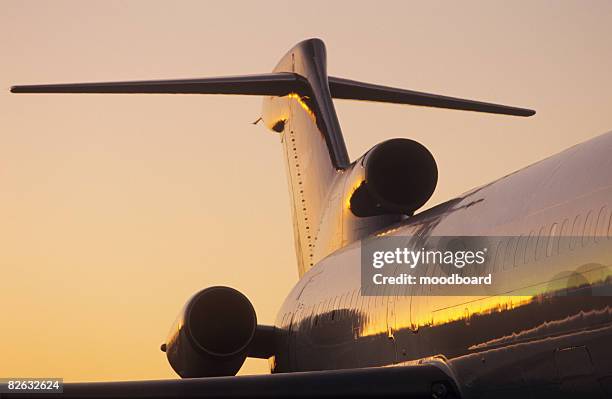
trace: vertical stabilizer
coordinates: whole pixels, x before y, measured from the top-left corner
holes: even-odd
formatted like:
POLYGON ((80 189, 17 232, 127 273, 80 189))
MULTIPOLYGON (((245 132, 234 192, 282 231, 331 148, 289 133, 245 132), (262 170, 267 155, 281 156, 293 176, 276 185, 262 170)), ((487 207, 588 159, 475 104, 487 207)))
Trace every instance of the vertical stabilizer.
POLYGON ((337 174, 350 163, 330 93, 326 68, 326 53, 323 41, 316 39, 311 39, 298 44, 285 55, 274 69, 274 73, 293 73, 305 82, 300 88, 285 96, 267 97, 264 101, 264 120, 271 129, 280 133, 286 165, 293 215, 294 236, 300 277, 313 265, 313 259, 321 217, 326 207, 330 188, 337 174))

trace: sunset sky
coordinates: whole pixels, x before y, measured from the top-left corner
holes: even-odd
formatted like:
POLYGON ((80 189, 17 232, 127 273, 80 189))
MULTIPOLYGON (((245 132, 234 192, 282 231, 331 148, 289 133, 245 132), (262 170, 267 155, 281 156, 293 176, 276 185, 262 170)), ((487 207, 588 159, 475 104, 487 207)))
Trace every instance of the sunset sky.
MULTIPOLYGON (((440 174, 437 190, 426 208, 612 129, 612 2, 608 1, 347 2, 119 1, 0 1, 0 293, 2 358, 0 377, 61 377, 69 381, 176 378, 159 346, 186 299, 201 288, 221 284, 238 288, 253 301, 260 323, 272 324, 282 301, 297 279, 288 194, 279 137, 252 123, 262 114, 260 97, 180 95, 11 95, 8 87, 19 84, 184 78, 269 72, 289 47, 306 38, 319 37, 327 44, 329 74, 350 79, 536 109, 537 116, 524 118, 381 104, 335 101, 351 159, 357 158, 375 144, 391 137, 407 137, 423 143, 436 157, 440 174)), ((241 373, 268 372, 267 360, 248 360, 241 373)))

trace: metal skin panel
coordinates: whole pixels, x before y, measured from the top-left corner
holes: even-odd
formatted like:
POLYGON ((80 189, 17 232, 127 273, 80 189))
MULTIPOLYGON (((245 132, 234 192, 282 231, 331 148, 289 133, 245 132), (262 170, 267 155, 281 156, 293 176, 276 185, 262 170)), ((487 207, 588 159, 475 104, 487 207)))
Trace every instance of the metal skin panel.
POLYGON ((593 383, 580 385, 581 391, 596 395, 602 393, 598 380, 612 375, 612 322, 612 296, 557 296, 558 292, 546 291, 550 281, 561 276, 581 275, 589 282, 608 284, 612 262, 612 215, 612 131, 551 157, 378 232, 377 234, 420 237, 451 235, 531 236, 555 234, 567 236, 576 235, 576 228, 563 227, 578 221, 578 234, 597 237, 591 242, 579 242, 574 249, 560 249, 551 254, 530 256, 508 269, 491 266, 491 272, 503 280, 508 291, 540 284, 544 293, 541 297, 506 296, 472 297, 436 296, 435 291, 424 297, 418 292, 404 291, 402 296, 368 297, 360 294, 360 245, 356 242, 326 257, 305 274, 292 291, 279 313, 277 328, 286 331, 280 348, 288 348, 294 355, 290 360, 280 355, 272 363, 272 372, 281 372, 408 364, 419 359, 431 358, 446 365, 457 378, 465 395, 476 397, 501 397, 537 389, 549 393, 566 392, 572 386, 572 371, 566 369, 571 362, 565 362, 559 371, 559 350, 584 346, 593 364, 575 364, 578 370, 591 370, 591 374, 579 378, 593 383))

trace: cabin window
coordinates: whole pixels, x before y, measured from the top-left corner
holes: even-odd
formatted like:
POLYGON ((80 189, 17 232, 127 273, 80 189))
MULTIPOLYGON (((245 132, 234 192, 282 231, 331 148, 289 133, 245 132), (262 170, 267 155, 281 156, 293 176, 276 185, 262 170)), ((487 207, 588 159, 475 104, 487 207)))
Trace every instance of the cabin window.
POLYGON ((363 308, 364 313, 368 313, 370 308, 371 296, 369 296, 369 286, 367 286, 364 292, 362 308, 363 308))
MULTIPOLYGON (((337 305, 339 301, 339 297, 337 296, 330 300, 330 304, 329 309, 330 316, 334 313, 338 306, 337 305)), ((332 319, 331 316, 330 319, 332 319)))
POLYGON ((360 292, 358 288, 357 290, 355 290, 352 300, 352 304, 351 308, 356 311, 358 312, 360 310, 359 306, 360 300, 360 292))
POLYGON ((350 300, 349 308, 351 309, 355 309, 356 307, 356 298, 358 298, 358 290, 354 290, 351 295, 350 300))
POLYGON ((505 240, 501 239, 497 246, 496 253, 495 257, 494 270, 501 272, 503 267, 503 259, 505 244, 505 240))
POLYGON ((594 232, 593 231, 595 226, 594 225, 594 216, 592 211, 589 211, 586 217, 585 222, 584 228, 582 236, 582 246, 586 246, 592 243, 593 239, 594 232))
POLYGON ((569 230, 570 226, 569 219, 565 218, 561 225, 560 233, 559 234, 559 238, 558 253, 561 253, 569 249, 570 232, 569 230))
MULTIPOLYGON (((434 277, 435 275, 435 268, 433 264, 427 266, 427 276, 430 277, 434 277)), ((431 292, 433 288, 433 284, 429 284, 428 286, 428 290, 431 292)))
POLYGON ((558 228, 558 224, 557 223, 553 223, 550 230, 548 240, 548 244, 546 252, 546 256, 549 257, 557 253, 558 251, 558 240, 559 240, 557 232, 558 228))
POLYGON ((287 325, 287 329, 290 330, 293 324, 293 318, 294 314, 292 312, 288 312, 287 315, 287 317, 285 323, 287 325))
POLYGON ((343 318, 344 317, 348 317, 350 313, 351 307, 351 303, 354 291, 351 291, 346 294, 346 295, 343 318))
POLYGON ((370 285, 367 285, 367 286, 363 288, 362 297, 362 305, 361 305, 363 313, 368 313, 371 298, 372 297, 368 296, 370 292, 370 285))
POLYGON ((529 263, 535 259, 535 256, 537 244, 537 240, 538 236, 536 235, 534 231, 531 231, 529 237, 525 253, 525 264, 529 263))
MULTIPOLYGON (((436 277, 437 270, 435 264, 431 264, 427 266, 428 268, 427 272, 429 277, 431 278, 436 277)), ((434 284, 429 284, 428 287, 430 292, 434 291, 436 287, 435 288, 434 284)))
POLYGON ((328 299, 324 301, 320 314, 320 323, 324 323, 325 319, 326 315, 327 317, 329 313, 329 308, 330 300, 328 299))
POLYGON ((524 263, 525 259, 525 253, 527 245, 529 238, 529 236, 520 235, 518 238, 514 260, 515 267, 516 266, 518 266, 524 263))
POLYGON ((543 258, 546 250, 548 238, 546 234, 546 229, 544 225, 540 230, 538 235, 536 251, 535 256, 535 261, 539 260, 543 258))
POLYGON ((359 312, 363 312, 364 300, 363 292, 359 289, 358 295, 356 299, 356 303, 355 307, 359 312))
POLYGON ((309 324, 312 328, 312 326, 314 315, 314 306, 311 306, 307 308, 306 316, 307 315, 306 319, 308 321, 310 322, 306 325, 308 326, 309 324))
MULTIPOLYGON (((367 313, 373 312, 375 308, 375 303, 376 297, 372 296, 368 296, 367 299, 367 313)), ((371 292, 372 293, 373 289, 371 292)))
POLYGON ((340 313, 342 308, 341 304, 342 300, 342 295, 341 295, 337 297, 336 298, 332 306, 331 313, 331 319, 332 321, 336 320, 340 317, 340 313))
POLYGON ((595 241, 598 242, 602 240, 606 236, 607 232, 608 214, 608 208, 604 205, 600 210, 597 220, 594 237, 595 241))
POLYGON ((504 270, 508 270, 512 268, 514 264, 515 250, 516 252, 517 244, 517 240, 515 237, 511 237, 508 241, 506 248, 504 259, 504 263, 503 266, 504 270))
POLYGON ((321 313, 321 306, 322 302, 320 302, 314 306, 313 313, 313 324, 315 328, 318 324, 319 316, 320 311, 321 313))
POLYGON ((294 315, 293 324, 299 328, 299 326, 301 323, 303 316, 305 313, 304 309, 303 308, 299 308, 294 315))
POLYGON ((343 307, 346 309, 349 309, 351 305, 351 300, 353 292, 351 291, 350 291, 345 294, 345 298, 343 307))
POLYGON ((573 225, 570 242, 570 250, 574 250, 579 241, 578 241, 583 230, 582 218, 580 214, 579 214, 575 217, 573 225))

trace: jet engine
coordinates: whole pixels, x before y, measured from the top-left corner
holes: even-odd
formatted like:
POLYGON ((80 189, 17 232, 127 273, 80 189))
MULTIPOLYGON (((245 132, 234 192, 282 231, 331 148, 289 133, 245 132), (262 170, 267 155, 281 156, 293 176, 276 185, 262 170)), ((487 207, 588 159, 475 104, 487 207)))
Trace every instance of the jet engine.
POLYGON ((404 214, 409 215, 426 203, 433 193, 437 184, 438 172, 436 163, 431 153, 422 145, 415 141, 403 138, 397 138, 380 143, 367 152, 361 159, 356 162, 353 178, 354 191, 350 195, 350 208, 355 215, 361 217, 388 214, 404 214))
POLYGON ((273 354, 273 327, 257 326, 256 312, 248 298, 238 291, 230 287, 216 286, 204 289, 193 296, 182 309, 161 349, 166 352, 167 358, 173 369, 183 378, 222 376, 235 375, 241 367, 247 356, 268 358, 273 354))

